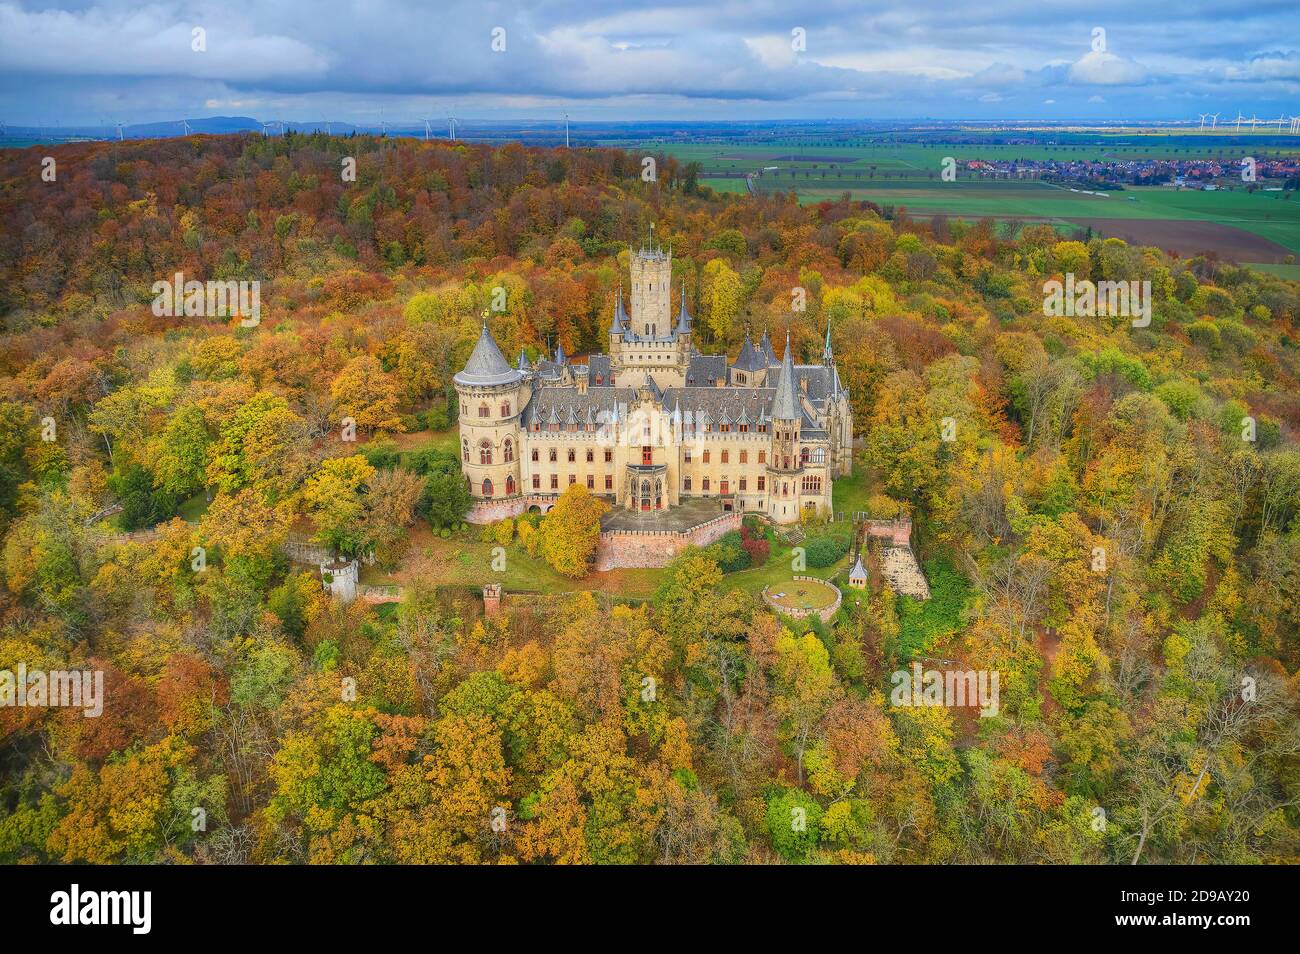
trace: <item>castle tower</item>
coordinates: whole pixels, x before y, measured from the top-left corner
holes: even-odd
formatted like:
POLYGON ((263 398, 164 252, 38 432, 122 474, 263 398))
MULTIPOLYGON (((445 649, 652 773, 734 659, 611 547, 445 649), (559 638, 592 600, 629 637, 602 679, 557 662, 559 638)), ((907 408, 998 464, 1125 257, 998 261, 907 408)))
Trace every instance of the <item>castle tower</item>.
POLYGON ((802 413, 796 390, 788 333, 785 354, 779 369, 771 411, 771 444, 768 478, 769 487, 768 514, 777 523, 797 522, 800 515, 800 484, 803 468, 801 460, 799 435, 802 413))
POLYGON ((673 331, 670 290, 672 274, 671 252, 652 247, 633 253, 630 260, 631 294, 631 331, 636 336, 646 338, 667 338, 673 331))
POLYGON ((530 376, 523 371, 511 368, 484 323, 481 334, 464 369, 453 377, 458 397, 462 468, 469 482, 471 495, 478 501, 514 497, 522 492, 521 470, 520 413, 531 395, 530 376))

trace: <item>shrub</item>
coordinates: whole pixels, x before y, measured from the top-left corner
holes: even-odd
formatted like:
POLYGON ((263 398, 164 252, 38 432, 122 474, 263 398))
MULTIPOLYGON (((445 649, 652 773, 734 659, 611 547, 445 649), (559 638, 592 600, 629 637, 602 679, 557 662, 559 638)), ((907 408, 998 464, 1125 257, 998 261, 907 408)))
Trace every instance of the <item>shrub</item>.
POLYGON ((744 547, 741 532, 731 531, 721 537, 715 546, 717 563, 723 573, 730 573, 749 568, 751 564, 751 557, 749 553, 744 547))
POLYGON ((770 544, 760 527, 752 529, 748 526, 742 525, 741 536, 741 545, 748 554, 750 559, 750 565, 755 567, 764 566, 770 555, 770 544))
POLYGON ((821 568, 832 566, 848 552, 849 540, 847 536, 836 534, 828 534, 810 539, 805 545, 805 555, 807 566, 821 568))
POLYGON ((397 466, 400 461, 400 454, 395 444, 390 441, 375 442, 362 449, 362 454, 370 465, 376 469, 390 469, 397 466))
POLYGON ((1219 328, 1214 322, 1202 320, 1195 322, 1188 326, 1187 331, 1190 339, 1194 344, 1216 352, 1221 346, 1221 334, 1219 328))
POLYGON ((508 517, 498 522, 494 527, 494 531, 493 538, 498 545, 505 546, 509 544, 513 539, 515 531, 514 521, 508 517))

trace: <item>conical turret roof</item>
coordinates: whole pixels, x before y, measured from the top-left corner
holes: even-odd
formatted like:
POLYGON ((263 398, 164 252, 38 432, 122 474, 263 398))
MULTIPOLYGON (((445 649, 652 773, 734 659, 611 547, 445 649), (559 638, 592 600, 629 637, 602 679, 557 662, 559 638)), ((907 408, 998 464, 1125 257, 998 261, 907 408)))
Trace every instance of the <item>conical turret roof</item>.
POLYGON ((787 421, 797 421, 801 418, 800 407, 795 394, 794 375, 789 338, 787 333, 786 349, 781 364, 772 405, 771 415, 774 420, 787 421))
POLYGON ((511 368, 485 324, 464 369, 453 377, 456 384, 486 386, 511 383, 519 380, 520 372, 511 368))

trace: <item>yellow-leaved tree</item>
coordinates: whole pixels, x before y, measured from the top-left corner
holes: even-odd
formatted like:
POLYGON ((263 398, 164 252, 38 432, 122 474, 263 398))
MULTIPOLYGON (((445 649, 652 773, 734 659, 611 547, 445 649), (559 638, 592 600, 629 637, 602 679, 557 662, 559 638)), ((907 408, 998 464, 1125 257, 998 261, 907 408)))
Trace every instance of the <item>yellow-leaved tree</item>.
POLYGON ((584 485, 571 484, 543 520, 539 528, 540 553, 551 566, 563 575, 576 579, 586 574, 594 557, 599 538, 599 519, 609 508, 603 500, 590 494, 584 485))

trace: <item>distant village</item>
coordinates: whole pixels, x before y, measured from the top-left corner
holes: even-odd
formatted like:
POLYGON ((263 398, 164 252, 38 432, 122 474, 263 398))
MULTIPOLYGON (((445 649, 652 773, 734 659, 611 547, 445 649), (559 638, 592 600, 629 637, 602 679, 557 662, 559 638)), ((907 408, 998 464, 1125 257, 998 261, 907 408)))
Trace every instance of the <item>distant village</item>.
POLYGON ((1243 157, 1223 157, 1216 159, 1199 158, 1177 159, 1138 158, 1118 160, 1051 159, 967 160, 958 164, 971 174, 998 179, 1036 179, 1102 190, 1121 190, 1127 185, 1143 186, 1168 185, 1174 188, 1204 189, 1210 191, 1230 187, 1294 190, 1300 185, 1300 160, 1295 157, 1271 158, 1255 157, 1255 182, 1244 182, 1241 177, 1243 157))

